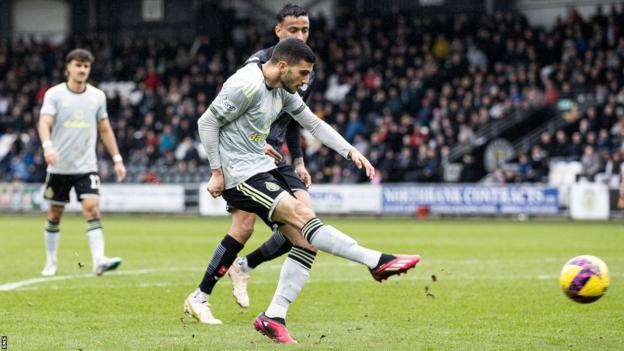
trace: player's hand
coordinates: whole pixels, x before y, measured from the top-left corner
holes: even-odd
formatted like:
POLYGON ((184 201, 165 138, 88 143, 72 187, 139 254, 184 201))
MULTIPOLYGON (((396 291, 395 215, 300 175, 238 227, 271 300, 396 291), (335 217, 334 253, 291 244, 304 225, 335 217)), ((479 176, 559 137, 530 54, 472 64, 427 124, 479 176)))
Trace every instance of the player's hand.
POLYGON ((368 178, 372 180, 375 174, 375 169, 367 158, 365 157, 358 151, 354 148, 352 148, 349 153, 348 157, 354 162, 358 169, 365 168, 366 174, 368 178))
POLYGON ((301 179, 306 187, 309 187, 311 184, 311 177, 304 164, 302 163, 301 163, 295 166, 295 171, 297 174, 301 179))
POLYGON ((618 206, 619 209, 624 209, 624 195, 620 195, 617 206, 618 206))
POLYGON ((211 177, 209 181, 207 189, 213 198, 217 198, 223 194, 224 188, 224 178, 223 173, 221 169, 213 169, 211 177))
POLYGON ((125 179, 126 175, 126 170, 124 165, 123 162, 115 162, 114 164, 114 168, 116 175, 117 182, 121 182, 125 179))
POLYGON ((44 156, 45 160, 48 165, 53 165, 57 163, 59 159, 58 155, 53 147, 46 147, 48 148, 44 148, 44 156))
POLYGON ((265 154, 273 158, 278 162, 281 161, 282 157, 282 155, 273 148, 270 144, 266 144, 264 151, 265 151, 265 154))

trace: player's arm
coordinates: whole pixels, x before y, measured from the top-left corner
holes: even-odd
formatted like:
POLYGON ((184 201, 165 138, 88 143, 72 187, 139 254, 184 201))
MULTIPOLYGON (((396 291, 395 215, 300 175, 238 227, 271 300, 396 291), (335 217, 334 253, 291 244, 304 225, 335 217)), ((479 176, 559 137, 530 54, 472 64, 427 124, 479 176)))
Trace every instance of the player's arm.
POLYGON ((53 126, 55 117, 57 113, 57 99, 53 89, 49 89, 45 94, 42 106, 41 105, 40 116, 38 124, 38 129, 39 137, 43 147, 45 160, 48 165, 55 165, 58 161, 58 154, 57 154, 51 139, 51 130, 53 126))
POLYGON ((38 124, 38 130, 39 136, 44 152, 44 157, 47 164, 52 165, 56 164, 58 161, 58 156, 52 143, 50 136, 51 129, 54 122, 54 117, 49 114, 45 114, 41 113, 38 124))
POLYGON ((114 133, 109 121, 107 117, 98 121, 98 130, 102 141, 112 158, 114 162, 114 167, 118 183, 119 182, 123 181, 126 175, 126 171, 125 167, 123 163, 123 159, 119 152, 114 133))
POLYGON ((215 198, 220 197, 224 189, 225 182, 220 158, 219 147, 219 137, 220 127, 218 120, 209 107, 199 119, 198 122, 198 133, 211 167, 211 177, 209 181, 207 191, 215 198))
POLYGON ((287 127, 285 136, 287 145, 291 155, 292 160, 292 164, 296 172, 302 180, 306 186, 310 187, 311 181, 311 177, 305 166, 303 157, 303 153, 301 145, 301 137, 300 128, 299 124, 295 120, 291 120, 287 127))
POLYGON ((337 152, 347 159, 351 159, 360 170, 364 166, 367 175, 371 180, 375 174, 375 169, 367 159, 341 136, 338 132, 322 120, 316 117, 306 105, 303 103, 290 114, 297 121, 316 138, 324 144, 337 152))
POLYGON ((219 148, 219 134, 222 127, 240 118, 247 109, 253 96, 253 92, 257 84, 259 88, 260 82, 242 83, 236 80, 236 75, 227 80, 219 94, 198 120, 198 133, 203 146, 209 161, 212 172, 208 185, 208 192, 215 198, 220 196, 224 190, 225 181, 221 163, 219 148))

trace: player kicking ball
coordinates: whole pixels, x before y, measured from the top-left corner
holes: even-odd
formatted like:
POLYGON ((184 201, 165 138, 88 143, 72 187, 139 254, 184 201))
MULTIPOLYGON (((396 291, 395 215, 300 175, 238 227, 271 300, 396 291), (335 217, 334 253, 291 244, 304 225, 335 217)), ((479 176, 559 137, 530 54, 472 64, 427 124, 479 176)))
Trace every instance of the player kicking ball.
MULTIPOLYGON (((287 111, 282 111, 272 124, 266 140, 265 154, 275 158, 277 169, 282 175, 296 198, 312 208, 308 187, 311 185, 311 177, 305 166, 301 141, 300 126, 287 111), (284 143, 286 143, 293 163, 289 164, 280 152, 284 143)), ((308 263, 313 264, 317 250, 310 245, 302 247, 296 247, 276 228, 271 228, 273 233, 264 243, 244 257, 237 258, 231 266, 227 274, 232 279, 232 292, 238 304, 244 308, 249 307, 250 301, 247 289, 251 271, 263 263, 274 259, 292 251, 294 255, 306 257, 308 263)), ((290 3, 285 5, 276 15, 274 33, 279 40, 290 38, 296 38, 306 42, 309 36, 310 24, 309 18, 305 9, 298 5, 290 3)), ((232 224, 229 234, 234 236, 238 235, 237 230, 241 230, 247 235, 253 233, 256 218, 256 214, 229 208, 232 218, 232 224)), ((244 63, 265 63, 270 60, 274 46, 270 46, 255 53, 244 63)), ((308 84, 302 85, 297 92, 305 102, 310 96, 315 84, 315 72, 311 71, 308 84)))
MULTIPOLYGON (((265 141, 272 123, 283 109, 323 143, 355 163, 358 168, 364 168, 368 177, 373 178, 375 171, 369 161, 332 128, 313 114, 296 92, 303 84, 307 84, 315 59, 314 53, 303 41, 296 39, 284 39, 277 44, 268 63, 247 64, 227 80, 218 96, 198 121, 199 133, 213 171, 207 189, 213 197, 223 196, 230 207, 257 214, 269 225, 279 226, 295 247, 303 239, 322 251, 366 265, 375 279, 380 281, 396 274, 401 274, 414 267, 421 259, 416 255, 394 256, 362 247, 355 240, 331 226, 322 224, 311 208, 294 197, 291 189, 278 171, 272 158, 264 154, 265 141)), ((269 308, 254 320, 254 328, 275 341, 288 344, 296 342, 289 334, 285 324, 286 311, 300 292, 309 274, 310 258, 301 253, 291 253, 283 264, 277 289, 269 308)), ((249 237, 236 239, 227 234, 216 249, 199 289, 188 297, 184 308, 196 318, 207 324, 221 324, 212 315, 208 302, 210 293, 215 284, 227 271, 249 237)))

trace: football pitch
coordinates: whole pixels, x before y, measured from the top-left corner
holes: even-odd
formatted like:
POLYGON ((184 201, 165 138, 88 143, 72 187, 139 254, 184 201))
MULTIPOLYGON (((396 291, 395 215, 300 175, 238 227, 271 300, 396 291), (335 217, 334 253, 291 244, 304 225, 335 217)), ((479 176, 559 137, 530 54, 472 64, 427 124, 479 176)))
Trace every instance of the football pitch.
MULTIPOLYGON (((182 313, 183 301, 199 282, 215 247, 229 227, 229 218, 122 216, 105 215, 102 220, 106 237, 106 251, 109 256, 122 256, 124 261, 118 271, 99 277, 93 277, 83 218, 67 214, 61 225, 62 237, 59 250, 59 272, 53 279, 38 276, 44 262, 43 233, 44 215, 0 215, 0 335, 6 336, 7 350, 268 350, 276 349, 337 350, 622 350, 624 342, 624 225, 620 223, 583 223, 563 221, 514 222, 509 220, 442 220, 422 221, 392 218, 324 218, 325 223, 335 226, 358 240, 362 245, 392 253, 419 253, 423 260, 413 271, 380 284, 374 281, 364 267, 324 253, 318 255, 308 283, 290 309, 287 322, 291 334, 300 344, 293 346, 276 345, 253 329, 252 320, 268 306, 276 286, 283 257, 264 264, 252 272, 249 288, 251 307, 245 311, 232 298, 229 278, 223 277, 210 298, 214 314, 225 323, 220 326, 202 325, 182 313), (611 286, 603 298, 593 304, 579 305, 565 297, 558 287, 559 270, 568 259, 581 253, 601 257, 611 269, 611 286)), ((255 234, 241 253, 248 253, 269 236, 268 230, 258 221, 255 234)))

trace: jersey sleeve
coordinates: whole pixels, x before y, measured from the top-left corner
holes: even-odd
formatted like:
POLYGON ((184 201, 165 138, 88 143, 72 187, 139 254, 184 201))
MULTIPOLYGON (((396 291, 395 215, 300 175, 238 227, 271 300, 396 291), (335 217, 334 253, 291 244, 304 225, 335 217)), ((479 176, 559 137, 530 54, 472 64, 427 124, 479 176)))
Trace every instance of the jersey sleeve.
POLYGON ((55 117, 57 113, 58 109, 57 108, 57 103, 56 94, 54 94, 54 90, 50 89, 45 93, 42 106, 40 110, 40 114, 43 115, 49 115, 55 117))
POLYGON ((283 97, 284 101, 283 110, 287 112, 292 116, 300 114, 306 107, 305 103, 299 94, 291 94, 286 92, 283 97))
POLYGON ((242 115, 250 106, 255 94, 261 86, 261 81, 251 81, 238 80, 235 75, 226 82, 221 90, 209 107, 209 110, 214 116, 221 127, 233 121, 242 115))
POLYGON ((98 104, 98 108, 96 113, 96 117, 98 121, 109 118, 108 117, 107 108, 107 103, 106 96, 104 92, 101 92, 98 104))

